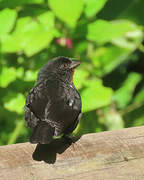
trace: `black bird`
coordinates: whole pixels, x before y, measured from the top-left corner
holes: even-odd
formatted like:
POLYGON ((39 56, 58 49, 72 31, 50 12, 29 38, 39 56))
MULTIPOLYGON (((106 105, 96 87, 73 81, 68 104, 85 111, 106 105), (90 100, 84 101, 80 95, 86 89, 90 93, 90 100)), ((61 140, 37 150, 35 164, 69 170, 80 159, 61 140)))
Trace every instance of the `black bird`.
POLYGON ((78 123, 81 116, 81 100, 80 96, 73 83, 73 79, 74 69, 81 63, 75 60, 71 60, 66 57, 58 57, 51 60, 45 65, 41 69, 38 75, 36 86, 30 90, 26 100, 25 111, 25 119, 29 127, 32 128, 32 134, 30 138, 30 142, 32 143, 49 144, 52 140, 54 136, 58 136, 63 134, 64 137, 67 137, 76 127, 78 123))

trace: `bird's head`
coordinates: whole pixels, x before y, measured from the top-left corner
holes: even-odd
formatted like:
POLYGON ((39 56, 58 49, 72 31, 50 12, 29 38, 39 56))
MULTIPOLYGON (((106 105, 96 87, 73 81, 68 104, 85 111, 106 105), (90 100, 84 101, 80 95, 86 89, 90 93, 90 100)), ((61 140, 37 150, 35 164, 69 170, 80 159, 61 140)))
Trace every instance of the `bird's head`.
POLYGON ((67 57, 59 57, 55 58, 49 61, 48 62, 40 71, 38 77, 38 82, 40 78, 41 79, 45 76, 55 75, 60 77, 60 79, 64 80, 62 81, 67 81, 72 82, 73 80, 74 69, 78 66, 80 65, 80 61, 74 60, 67 57))

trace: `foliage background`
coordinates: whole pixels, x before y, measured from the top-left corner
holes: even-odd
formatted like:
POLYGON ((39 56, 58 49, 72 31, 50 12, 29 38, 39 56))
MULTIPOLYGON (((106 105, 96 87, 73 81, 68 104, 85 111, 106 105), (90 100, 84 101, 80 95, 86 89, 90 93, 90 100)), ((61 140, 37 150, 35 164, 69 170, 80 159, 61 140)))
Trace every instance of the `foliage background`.
POLYGON ((81 66, 76 70, 74 81, 82 97, 83 107, 83 117, 78 127, 75 132, 79 134, 124 128, 125 127, 139 126, 144 124, 144 58, 143 54, 144 50, 143 42, 144 18, 143 12, 144 8, 144 0, 47 0, 20 0, 0 0, 0 145, 8 144, 27 141, 30 133, 24 121, 24 108, 25 98, 29 90, 34 86, 37 73, 42 66, 50 59, 57 56, 64 56, 73 57, 81 60, 81 66))

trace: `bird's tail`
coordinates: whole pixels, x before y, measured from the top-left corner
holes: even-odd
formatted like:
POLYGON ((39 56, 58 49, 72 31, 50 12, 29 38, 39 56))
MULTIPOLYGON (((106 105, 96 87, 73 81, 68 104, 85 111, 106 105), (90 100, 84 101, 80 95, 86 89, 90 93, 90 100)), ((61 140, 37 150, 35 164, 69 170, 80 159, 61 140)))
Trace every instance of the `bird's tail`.
POLYGON ((48 123, 44 122, 40 121, 42 122, 39 122, 38 124, 34 129, 30 138, 30 142, 33 143, 48 144, 51 142, 54 134, 54 127, 51 127, 48 123))

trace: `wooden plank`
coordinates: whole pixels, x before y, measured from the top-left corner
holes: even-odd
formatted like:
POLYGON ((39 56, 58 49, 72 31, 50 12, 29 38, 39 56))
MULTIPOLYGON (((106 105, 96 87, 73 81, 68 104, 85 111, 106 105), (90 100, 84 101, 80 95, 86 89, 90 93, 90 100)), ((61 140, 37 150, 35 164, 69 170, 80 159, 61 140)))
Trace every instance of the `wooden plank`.
POLYGON ((144 127, 136 127, 114 131, 110 131, 99 133, 92 134, 88 134, 83 136, 74 144, 69 147, 63 140, 57 140, 50 145, 46 146, 41 146, 35 150, 36 145, 33 145, 29 143, 24 143, 12 145, 4 146, 0 146, 0 180, 54 180, 58 179, 71 180, 77 180, 81 179, 86 180, 143 180, 144 178, 144 127))

